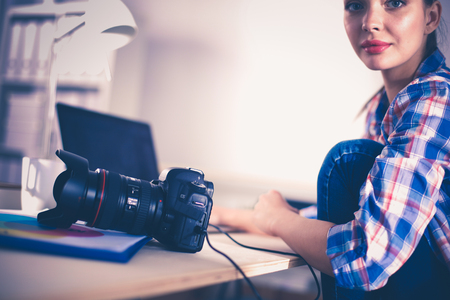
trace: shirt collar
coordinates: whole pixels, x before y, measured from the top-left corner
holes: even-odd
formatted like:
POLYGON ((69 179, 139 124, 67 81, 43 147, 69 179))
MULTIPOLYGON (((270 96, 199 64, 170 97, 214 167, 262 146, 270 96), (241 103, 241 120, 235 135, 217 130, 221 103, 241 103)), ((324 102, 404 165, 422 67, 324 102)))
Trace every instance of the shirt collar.
POLYGON ((441 51, 437 48, 432 54, 423 61, 416 72, 415 77, 416 78, 421 77, 429 73, 437 71, 439 69, 445 65, 445 58, 441 51))

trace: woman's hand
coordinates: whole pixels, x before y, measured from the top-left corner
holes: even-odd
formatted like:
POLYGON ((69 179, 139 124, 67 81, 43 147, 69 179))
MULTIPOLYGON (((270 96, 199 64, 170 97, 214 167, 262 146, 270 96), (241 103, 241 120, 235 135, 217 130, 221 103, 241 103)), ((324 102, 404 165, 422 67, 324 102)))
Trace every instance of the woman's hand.
POLYGON ((217 206, 213 206, 213 208, 210 217, 209 223, 213 225, 220 226, 228 226, 242 231, 259 234, 266 234, 253 224, 253 210, 249 210, 229 208, 217 206))
POLYGON ((281 223, 281 227, 284 219, 285 222, 287 214, 294 214, 298 215, 299 210, 289 205, 287 202, 278 191, 271 190, 267 193, 260 196, 259 198, 259 202, 255 205, 253 213, 253 222, 257 228, 258 228, 263 232, 270 235, 276 235, 276 226, 281 223))
POLYGON ((300 216, 299 211, 295 208, 289 205, 279 192, 273 190, 260 196, 258 202, 255 206, 254 210, 245 210, 235 209, 213 206, 213 210, 210 219, 210 223, 216 225, 225 225, 249 232, 277 236, 284 240, 288 246, 307 260, 315 268, 331 276, 334 276, 330 261, 326 254, 327 238, 327 234, 329 230, 334 224, 328 222, 310 219, 300 216))
POLYGON ((247 232, 261 234, 276 235, 273 230, 273 224, 279 219, 283 220, 284 212, 293 213, 298 215, 298 210, 295 208, 289 205, 279 192, 275 191, 269 191, 269 192, 260 196, 258 202, 255 206, 254 210, 247 210, 228 208, 217 206, 213 206, 212 212, 210 218, 210 223, 218 226, 223 225, 235 228, 247 232))
POLYGON ((298 209, 289 205, 279 192, 275 191, 271 191, 260 196, 259 201, 256 205, 253 212, 253 222, 257 228, 269 235, 277 236, 283 239, 289 247, 306 259, 312 266, 329 275, 334 276, 330 261, 326 254, 327 238, 327 234, 329 230, 334 224, 322 221, 310 219, 300 216, 298 209))

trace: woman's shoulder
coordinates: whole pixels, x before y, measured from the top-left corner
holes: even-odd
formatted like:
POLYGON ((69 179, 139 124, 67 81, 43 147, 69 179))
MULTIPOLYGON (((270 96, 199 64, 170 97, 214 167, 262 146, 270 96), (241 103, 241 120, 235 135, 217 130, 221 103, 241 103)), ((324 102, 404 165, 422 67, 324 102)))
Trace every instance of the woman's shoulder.
POLYGON ((415 79, 405 88, 398 94, 392 105, 392 109, 390 113, 395 116, 394 119, 410 120, 408 118, 424 118, 425 115, 429 116, 434 115, 440 118, 448 118, 450 110, 450 70, 446 68, 441 68, 433 72, 428 73, 415 79))
POLYGON ((450 105, 450 69, 444 66, 432 72, 428 73, 416 78, 397 95, 399 105, 405 101, 412 102, 416 100, 424 100, 433 101, 438 98, 445 101, 450 105))
POLYGON ((431 83, 438 83, 438 86, 447 87, 447 89, 450 84, 450 70, 446 64, 446 58, 438 48, 434 53, 427 58, 419 67, 416 74, 416 78, 411 82, 410 86, 419 85, 428 85, 431 83))
POLYGON ((411 83, 421 84, 425 84, 434 82, 439 83, 439 86, 446 87, 450 86, 450 70, 448 67, 444 66, 440 68, 434 72, 429 73, 423 76, 417 78, 411 83))

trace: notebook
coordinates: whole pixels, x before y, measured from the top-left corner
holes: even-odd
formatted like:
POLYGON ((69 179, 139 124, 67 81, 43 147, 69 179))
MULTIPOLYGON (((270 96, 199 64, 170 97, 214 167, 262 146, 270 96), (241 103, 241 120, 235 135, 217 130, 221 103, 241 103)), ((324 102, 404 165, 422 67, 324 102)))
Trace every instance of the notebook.
POLYGON ((93 228, 78 224, 74 224, 68 229, 62 229, 45 226, 38 223, 35 215, 26 215, 21 211, 12 211, 0 210, 0 247, 16 248, 25 250, 69 256, 119 262, 126 262, 152 238, 145 236, 130 235, 122 232, 93 228))
POLYGON ((159 174, 155 150, 150 125, 146 123, 130 120, 77 107, 61 103, 56 104, 61 134, 63 149, 83 157, 89 161, 89 168, 93 170, 100 168, 128 176, 149 181, 158 178, 159 174))

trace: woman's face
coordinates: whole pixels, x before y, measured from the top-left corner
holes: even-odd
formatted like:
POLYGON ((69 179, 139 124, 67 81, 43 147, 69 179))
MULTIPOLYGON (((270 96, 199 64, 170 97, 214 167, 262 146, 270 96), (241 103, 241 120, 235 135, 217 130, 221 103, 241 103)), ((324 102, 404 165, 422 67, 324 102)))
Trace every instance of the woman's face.
POLYGON ((384 0, 344 0, 345 9, 344 18, 344 23, 347 34, 352 45, 356 53, 369 69, 376 70, 387 70, 395 68, 413 68, 413 73, 424 57, 428 31, 427 8, 422 0, 406 0, 402 1, 384 0))

